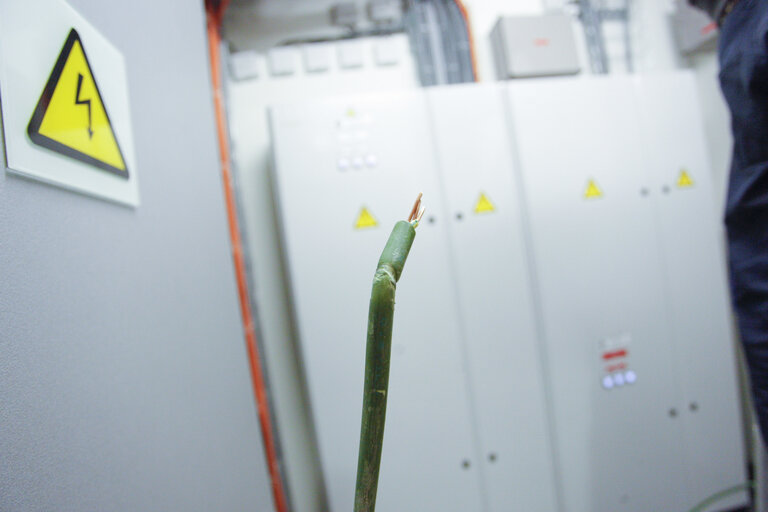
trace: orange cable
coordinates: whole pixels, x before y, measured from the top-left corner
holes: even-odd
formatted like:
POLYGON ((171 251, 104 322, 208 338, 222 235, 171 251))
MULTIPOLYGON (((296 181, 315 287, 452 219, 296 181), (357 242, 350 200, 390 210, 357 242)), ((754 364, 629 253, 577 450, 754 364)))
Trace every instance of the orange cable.
POLYGON ((230 167, 230 153, 222 87, 220 45, 221 41, 220 25, 229 0, 223 0, 216 5, 215 1, 206 1, 207 30, 211 69, 215 115, 218 138, 222 176, 232 250, 247 351, 258 413, 272 486, 272 492, 277 512, 289 512, 277 456, 277 452, 263 373, 259 356, 249 296, 245 266, 230 167))
POLYGON ((476 49, 469 14, 462 0, 455 0, 460 10, 465 22, 468 38, 470 50, 470 55, 472 63, 473 76, 475 82, 479 81, 479 75, 477 67, 477 62, 476 49))

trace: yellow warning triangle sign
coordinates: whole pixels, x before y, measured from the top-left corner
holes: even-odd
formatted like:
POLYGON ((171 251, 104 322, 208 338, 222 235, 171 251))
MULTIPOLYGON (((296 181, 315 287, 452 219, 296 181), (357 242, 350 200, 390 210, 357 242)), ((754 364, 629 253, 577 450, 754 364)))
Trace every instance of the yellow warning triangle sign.
POLYGON ((72 28, 65 43, 38 103, 27 130, 32 141, 38 145, 96 167, 127 178, 129 173, 80 38, 77 32, 72 28))
POLYGON ((489 199, 484 193, 481 193, 474 210, 476 214, 489 213, 495 211, 495 207, 489 199))
POLYGON ((603 196, 603 194, 601 190, 593 178, 588 181, 586 192, 585 190, 584 197, 587 199, 599 198, 603 196))
POLYGON ((366 207, 362 207, 355 224, 355 229, 362 229, 374 227, 378 225, 377 221, 366 207))
POLYGON ((695 184, 687 172, 684 168, 680 173, 677 183, 678 188, 684 188, 691 187, 695 184))

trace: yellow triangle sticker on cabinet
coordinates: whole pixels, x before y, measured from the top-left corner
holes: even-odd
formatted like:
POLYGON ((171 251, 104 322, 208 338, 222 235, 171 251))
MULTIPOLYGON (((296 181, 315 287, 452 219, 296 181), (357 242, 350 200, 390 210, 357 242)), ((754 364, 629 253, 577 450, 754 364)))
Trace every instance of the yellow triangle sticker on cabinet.
POLYGON ((375 227, 379 224, 376 219, 366 207, 362 207, 355 224, 355 229, 363 229, 375 227))
POLYGON ((693 187, 694 183, 686 169, 682 169, 680 173, 679 177, 677 181, 677 188, 686 188, 693 187))
POLYGON ((105 171, 127 178, 129 173, 94 75, 78 33, 72 28, 61 51, 37 105, 27 129, 30 139, 37 145, 105 171))
POLYGON ((604 195, 602 191, 594 180, 590 179, 588 182, 586 190, 584 194, 584 199, 593 199, 600 198, 604 195))
POLYGON ((495 207, 485 193, 481 193, 479 198, 476 204, 474 211, 477 214, 490 213, 495 211, 495 207))

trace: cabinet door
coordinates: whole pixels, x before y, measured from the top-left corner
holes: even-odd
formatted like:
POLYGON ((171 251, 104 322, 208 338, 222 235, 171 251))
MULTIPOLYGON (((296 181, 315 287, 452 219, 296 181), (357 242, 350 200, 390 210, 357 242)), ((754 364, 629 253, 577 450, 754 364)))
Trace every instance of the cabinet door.
POLYGON ((530 229, 532 267, 538 296, 554 414, 557 463, 562 487, 563 509, 568 512, 664 511, 681 510, 685 487, 680 430, 680 393, 668 330, 658 237, 649 196, 642 194, 647 182, 631 79, 594 79, 534 81, 510 85, 509 94, 513 130, 530 229))
POLYGON ((541 512, 553 512, 557 509, 550 427, 546 415, 546 400, 526 255, 518 187, 512 172, 512 160, 505 106, 504 89, 498 86, 462 86, 432 90, 428 95, 442 180, 444 185, 453 263, 453 281, 457 290, 476 421, 481 449, 485 494, 491 511, 527 510, 541 512))
MULTIPOLYGON (((642 79, 635 84, 642 120, 644 153, 651 175, 651 188, 657 213, 657 223, 664 252, 665 293, 668 297, 668 315, 676 353, 676 374, 681 381, 685 400, 681 411, 685 430, 684 444, 687 466, 698 470, 688 472, 690 492, 683 509, 688 509, 707 496, 745 481, 743 441, 734 346, 731 330, 722 241, 723 231, 715 205, 703 136, 695 83, 692 76, 684 72, 642 79)), ((730 509, 747 503, 746 492, 720 502, 718 510, 730 509)))
POLYGON ((397 291, 388 404, 377 512, 401 512, 407 510, 473 511, 482 509, 474 452, 474 445, 454 292, 450 278, 446 226, 423 93, 329 101, 273 109, 271 120, 280 218, 297 328, 330 507, 333 512, 352 511, 360 425, 368 306, 372 279, 378 258, 394 223, 405 218, 418 192, 423 192, 431 221, 422 222, 397 291))

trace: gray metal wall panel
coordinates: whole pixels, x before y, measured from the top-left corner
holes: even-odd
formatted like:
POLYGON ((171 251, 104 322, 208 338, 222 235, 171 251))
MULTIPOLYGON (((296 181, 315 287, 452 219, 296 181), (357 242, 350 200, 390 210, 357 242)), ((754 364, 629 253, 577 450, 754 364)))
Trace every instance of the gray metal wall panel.
POLYGON ((227 233, 213 119, 202 4, 181 1, 104 3, 96 0, 76 0, 72 4, 126 56, 142 201, 136 211, 0 172, 0 509, 4 511, 67 510, 272 510, 262 444, 252 394, 227 233))

